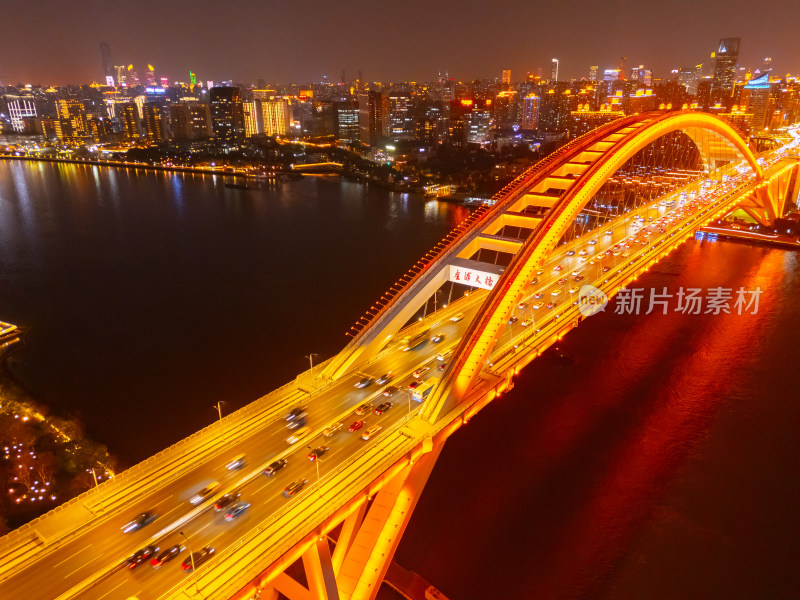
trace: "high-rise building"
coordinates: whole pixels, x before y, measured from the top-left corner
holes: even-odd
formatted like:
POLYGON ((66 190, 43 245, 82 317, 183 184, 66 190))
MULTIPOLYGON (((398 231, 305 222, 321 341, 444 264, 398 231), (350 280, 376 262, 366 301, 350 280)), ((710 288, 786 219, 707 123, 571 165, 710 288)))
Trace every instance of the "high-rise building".
POLYGON ((172 138, 178 140, 187 140, 192 139, 192 125, 189 108, 189 103, 185 102, 174 102, 169 105, 170 123, 172 138))
POLYGON ((748 113, 752 114, 751 126, 754 131, 758 131, 769 127, 768 121, 771 91, 771 86, 769 82, 769 71, 760 76, 749 81, 743 88, 743 99, 746 105, 748 113))
POLYGON ((712 90, 713 100, 717 102, 724 102, 731 97, 736 79, 736 68, 738 59, 740 44, 740 38, 722 38, 720 42, 718 49, 715 55, 712 90))
POLYGON ((559 60, 553 57, 551 67, 551 76, 550 80, 554 83, 558 81, 559 64, 559 60))
POLYGON ((8 111, 12 130, 18 132, 23 132, 25 129, 23 119, 37 116, 36 106, 33 97, 26 96, 7 95, 3 97, 8 111))
POLYGON ((140 138, 141 130, 138 107, 132 102, 117 104, 116 111, 124 129, 126 139, 132 140, 140 138))
POLYGON ((336 138, 340 140, 352 142, 358 141, 360 132, 359 127, 359 114, 358 103, 354 101, 342 101, 334 103, 333 107, 336 115, 336 138))
POLYGON ((111 54, 110 45, 105 42, 101 42, 100 47, 102 66, 104 77, 108 77, 109 76, 114 77, 116 74, 114 68, 115 68, 112 61, 111 54))
POLYGON ((288 99, 282 98, 269 100, 262 100, 263 127, 263 131, 267 136, 285 135, 289 135, 292 118, 292 111, 288 99))
POLYGON ((530 131, 538 128, 540 105, 541 100, 539 96, 532 93, 523 98, 522 124, 521 129, 530 131))
POLYGON ((164 113, 164 107, 155 103, 145 103, 143 108, 144 116, 144 126, 146 139, 152 143, 158 143, 168 138, 167 123, 164 113))
POLYGON ((206 138, 210 137, 212 131, 212 127, 210 109, 210 105, 203 103, 195 102, 189 104, 189 112, 191 123, 191 137, 195 139, 200 138, 206 138))
POLYGON ((415 133, 414 122, 412 111, 412 102, 411 95, 405 91, 393 91, 388 94, 389 112, 389 136, 395 140, 408 140, 413 139, 415 133))
POLYGON ((213 136, 216 142, 228 145, 234 145, 239 143, 243 140, 245 131, 244 124, 244 116, 239 87, 213 87, 210 91, 210 107, 213 136))
POLYGON ((261 100, 256 99, 251 101, 243 103, 243 108, 245 128, 245 137, 250 137, 264 133, 264 121, 261 100))
POLYGON ((358 96, 359 112, 359 124, 360 134, 359 138, 362 143, 372 146, 378 145, 383 139, 384 120, 388 117, 384 108, 384 97, 382 93, 378 91, 370 91, 358 96))
POLYGON ((511 84, 511 73, 510 69, 503 69, 502 71, 501 84, 504 86, 510 86, 511 84))
POLYGON ((626 78, 628 71, 628 58, 623 56, 624 57, 620 57, 618 65, 619 77, 620 80, 624 80, 626 78))
POLYGON ((589 81, 593 82, 597 81, 599 66, 590 66, 589 75, 589 81))

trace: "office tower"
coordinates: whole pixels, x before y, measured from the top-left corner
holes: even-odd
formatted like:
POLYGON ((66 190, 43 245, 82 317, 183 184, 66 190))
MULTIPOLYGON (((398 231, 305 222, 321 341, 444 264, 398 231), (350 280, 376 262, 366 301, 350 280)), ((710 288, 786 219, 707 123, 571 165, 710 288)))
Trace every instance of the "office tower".
POLYGON ((354 101, 340 101, 333 104, 336 117, 336 138, 344 141, 355 142, 359 140, 359 114, 358 103, 354 101))
POLYGON ((245 128, 245 137, 250 137, 264 133, 264 123, 262 107, 262 101, 257 99, 247 102, 242 102, 245 128))
POLYGON ((56 127, 56 134, 59 140, 68 144, 81 144, 89 141, 90 134, 86 111, 83 103, 73 98, 59 99, 56 105, 57 114, 56 127))
POLYGON ((484 98, 474 100, 468 118, 468 123, 467 142, 477 144, 484 145, 490 142, 490 131, 492 124, 492 112, 493 100, 484 98))
POLYGON ((152 143, 158 143, 168 138, 167 124, 164 115, 164 107, 158 104, 152 103, 146 103, 143 108, 144 116, 143 120, 144 124, 145 136, 148 141, 152 143))
POLYGON ((494 124, 497 129, 507 129, 519 124, 521 119, 517 94, 516 90, 503 90, 498 93, 494 100, 493 107, 494 105, 494 124))
POLYGON ((361 142, 371 146, 379 145, 383 138, 384 120, 387 116, 384 110, 384 98, 380 91, 370 91, 358 96, 359 112, 359 125, 360 133, 359 138, 361 142))
POLYGON ((502 72, 501 84, 505 86, 510 86, 511 84, 511 73, 510 69, 503 69, 502 72))
POLYGON ((263 131, 267 136, 288 135, 290 131, 290 127, 292 119, 292 110, 288 100, 283 98, 268 100, 262 100, 263 127, 263 131))
POLYGON ((751 126, 754 131, 762 130, 769 127, 768 118, 770 115, 770 106, 771 86, 769 82, 769 72, 749 81, 743 88, 743 102, 747 107, 747 112, 752 114, 751 126))
POLYGON ((126 139, 132 140, 139 139, 141 132, 141 127, 139 115, 139 110, 135 103, 129 102, 127 103, 121 103, 117 105, 116 109, 123 127, 126 139))
POLYGON ((26 96, 7 95, 3 97, 8 111, 12 130, 16 132, 23 132, 25 128, 23 119, 27 117, 36 117, 37 113, 34 98, 26 96))
POLYGON ((628 57, 620 57, 618 65, 619 77, 620 80, 625 80, 628 72, 628 57))
POLYGON ((114 77, 116 74, 114 70, 114 66, 112 62, 111 53, 109 44, 105 42, 101 42, 100 47, 102 66, 104 77, 114 77))
POLYGON ((114 66, 115 75, 116 79, 116 84, 119 86, 125 86, 127 83, 127 69, 123 64, 118 66, 114 66))
POLYGON ((148 86, 156 86, 156 80, 154 67, 148 63, 147 67, 147 71, 145 73, 145 84, 148 86))
POLYGON ((389 136, 395 140, 408 140, 413 139, 415 133, 414 122, 412 111, 412 101, 410 93, 405 91, 392 91, 388 94, 389 114, 389 136))
POLYGON ((210 90, 210 107, 213 136, 216 142, 228 145, 234 145, 240 143, 244 137, 244 117, 239 87, 215 87, 210 90))
POLYGON ((539 96, 532 93, 523 98, 522 124, 521 129, 530 131, 538 128, 540 105, 541 100, 539 96))
POLYGON ((469 127, 469 116, 474 101, 470 99, 462 99, 460 100, 454 100, 449 103, 449 116, 448 139, 450 144, 456 147, 462 147, 466 146, 469 127))
POLYGON ((589 75, 589 81, 593 82, 597 81, 599 67, 597 66, 590 66, 589 75))
POLYGON ((715 54, 715 59, 713 75, 712 94, 714 102, 723 102, 730 98, 736 79, 736 67, 738 59, 740 44, 740 38, 722 38, 717 51, 715 54))
POLYGON ((172 138, 176 140, 187 140, 192 139, 192 124, 188 102, 176 102, 169 105, 170 127, 172 138))
POLYGON ((566 131, 570 112, 568 103, 569 95, 565 92, 560 92, 552 89, 542 96, 539 114, 539 125, 538 129, 548 132, 559 132, 566 131))
POLYGON ((445 111, 445 106, 442 101, 428 101, 420 104, 418 108, 418 117, 415 124, 415 138, 419 141, 426 145, 433 145, 443 142, 447 134, 447 121, 445 111))
POLYGON ((553 58, 551 66, 551 82, 558 82, 559 61, 557 58, 553 58))
POLYGON ((604 75, 603 80, 612 82, 620 80, 621 76, 619 69, 604 69, 604 75))
POLYGON ((193 86, 197 85, 197 77, 195 73, 190 70, 189 72, 190 80, 190 85, 193 86))
POLYGON ((211 134, 212 129, 210 109, 209 105, 204 103, 189 103, 189 111, 191 123, 191 136, 193 139, 202 138, 208 138, 211 134))

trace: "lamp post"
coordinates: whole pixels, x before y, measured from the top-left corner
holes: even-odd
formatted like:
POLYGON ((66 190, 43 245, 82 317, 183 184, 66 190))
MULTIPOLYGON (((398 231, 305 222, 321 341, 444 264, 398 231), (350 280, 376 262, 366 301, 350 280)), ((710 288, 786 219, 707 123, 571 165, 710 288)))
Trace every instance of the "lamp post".
POLYGON ((188 536, 182 531, 179 531, 179 534, 184 537, 186 541, 187 549, 189 552, 190 558, 190 562, 192 567, 192 571, 193 577, 195 581, 196 591, 199 595, 199 586, 196 573, 194 559, 188 536))
POLYGON ((309 360, 310 366, 310 373, 312 380, 312 385, 314 384, 313 367, 313 357, 319 355, 316 353, 312 353, 304 356, 309 360))
POLYGON ((218 413, 220 422, 222 418, 221 409, 221 404, 225 401, 218 401, 214 406, 217 409, 218 413))

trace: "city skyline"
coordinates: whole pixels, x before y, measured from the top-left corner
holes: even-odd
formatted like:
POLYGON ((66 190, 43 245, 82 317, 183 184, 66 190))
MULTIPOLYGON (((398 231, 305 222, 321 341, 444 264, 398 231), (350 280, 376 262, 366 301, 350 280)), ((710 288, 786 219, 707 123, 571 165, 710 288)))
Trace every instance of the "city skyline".
POLYGON ((5 60, 0 69, 0 84, 76 84, 104 80, 99 43, 108 43, 113 64, 154 65, 158 76, 186 81, 190 68, 200 80, 269 81, 274 83, 332 81, 354 81, 360 72, 365 81, 433 80, 439 71, 461 80, 500 76, 501 69, 510 69, 514 80, 522 80, 527 72, 549 74, 552 57, 558 57, 560 79, 587 78, 591 64, 612 69, 624 55, 630 67, 643 64, 661 78, 674 68, 692 66, 709 58, 720 37, 741 37, 740 67, 760 68, 765 57, 772 57, 776 75, 800 72, 800 55, 789 27, 800 18, 800 6, 788 0, 770 0, 723 12, 712 2, 675 2, 635 7, 622 0, 601 3, 590 0, 578 0, 566 16, 562 5, 534 5, 510 0, 485 10, 484 2, 441 2, 431 7, 415 1, 407 3, 408 10, 394 17, 370 9, 369 3, 354 2, 345 7, 316 2, 301 7, 280 2, 267 7, 244 1, 227 3, 223 12, 215 3, 194 2, 190 12, 183 3, 164 6, 145 0, 137 3, 136 19, 130 19, 130 8, 90 3, 55 18, 46 2, 32 2, 5 10, 7 26, 0 47, 5 60), (532 23, 529 30, 509 34, 508 23, 532 23), (658 35, 641 23, 658 23, 658 35))

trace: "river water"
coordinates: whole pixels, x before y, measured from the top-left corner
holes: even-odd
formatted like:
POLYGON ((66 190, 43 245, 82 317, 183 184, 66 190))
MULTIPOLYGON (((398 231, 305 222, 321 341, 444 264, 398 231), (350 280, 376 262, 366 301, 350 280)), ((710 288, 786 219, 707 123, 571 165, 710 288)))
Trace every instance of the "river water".
MULTIPOLYGON (((453 600, 552 598, 800 598, 800 380, 794 352, 800 335, 800 267, 796 253, 724 242, 690 242, 636 283, 645 290, 716 287, 762 289, 758 313, 739 315, 618 315, 612 309, 588 319, 565 339, 563 347, 575 360, 567 364, 537 360, 519 376, 514 390, 492 404, 448 441, 397 552, 399 563, 422 574, 453 600)), ((346 341, 344 333, 372 301, 466 214, 465 209, 329 178, 308 178, 272 189, 242 191, 225 188, 220 178, 81 166, 0 161, 0 319, 26 327, 26 345, 12 357, 11 369, 34 396, 60 413, 80 415, 91 435, 130 465, 214 420, 218 399, 228 412, 282 384, 309 366, 305 354, 333 355, 346 341)))

